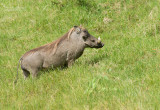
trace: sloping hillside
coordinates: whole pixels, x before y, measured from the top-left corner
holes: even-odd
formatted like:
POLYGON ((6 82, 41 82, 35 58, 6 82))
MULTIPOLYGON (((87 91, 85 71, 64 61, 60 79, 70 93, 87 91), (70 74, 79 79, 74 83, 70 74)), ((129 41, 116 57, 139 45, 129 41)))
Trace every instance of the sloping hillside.
POLYGON ((16 109, 23 110, 73 110, 86 110, 90 109, 97 110, 148 110, 146 109, 155 110, 160 108, 160 49, 160 0, 76 0, 2 0, 0 3, 0 110, 11 110, 16 109), (22 72, 19 68, 19 78, 16 86, 13 83, 16 77, 18 60, 25 52, 29 50, 53 41, 55 40, 64 34, 75 25, 79 25, 81 24, 87 28, 90 33, 96 37, 100 36, 105 45, 102 49, 86 49, 82 57, 79 58, 72 67, 63 69, 59 68, 40 72, 40 75, 36 80, 31 77, 24 81, 22 72))

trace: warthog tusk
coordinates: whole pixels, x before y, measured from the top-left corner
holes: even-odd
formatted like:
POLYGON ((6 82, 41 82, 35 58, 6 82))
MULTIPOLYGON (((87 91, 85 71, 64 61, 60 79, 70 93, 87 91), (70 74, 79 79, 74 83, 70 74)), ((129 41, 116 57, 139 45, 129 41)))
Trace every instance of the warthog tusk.
POLYGON ((101 41, 101 38, 99 36, 98 38, 98 43, 102 42, 101 41))

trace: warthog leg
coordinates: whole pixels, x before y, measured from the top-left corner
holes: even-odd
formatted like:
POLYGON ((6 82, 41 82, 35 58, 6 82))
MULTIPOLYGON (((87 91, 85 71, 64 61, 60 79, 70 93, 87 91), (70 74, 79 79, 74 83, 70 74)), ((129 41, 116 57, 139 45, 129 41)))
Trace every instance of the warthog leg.
POLYGON ((25 80, 30 74, 30 72, 24 69, 21 70, 23 70, 24 78, 25 80))
POLYGON ((37 77, 38 73, 38 69, 36 68, 35 68, 31 70, 32 76, 33 78, 37 77))
POLYGON ((68 63, 68 67, 70 67, 74 64, 75 60, 71 59, 73 60, 69 60, 68 63))

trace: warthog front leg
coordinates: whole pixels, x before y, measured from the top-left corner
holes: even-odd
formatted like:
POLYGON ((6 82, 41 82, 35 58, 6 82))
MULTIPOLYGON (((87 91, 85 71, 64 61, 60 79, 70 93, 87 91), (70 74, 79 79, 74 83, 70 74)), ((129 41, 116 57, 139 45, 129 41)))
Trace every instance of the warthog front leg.
POLYGON ((67 55, 67 60, 66 58, 67 66, 68 67, 72 66, 75 61, 72 53, 70 52, 68 52, 67 55))
POLYGON ((73 59, 72 59, 68 61, 68 67, 70 67, 74 64, 75 60, 73 59))
POLYGON ((44 62, 42 67, 46 69, 49 68, 50 64, 49 66, 49 62, 48 64, 46 61, 44 62))

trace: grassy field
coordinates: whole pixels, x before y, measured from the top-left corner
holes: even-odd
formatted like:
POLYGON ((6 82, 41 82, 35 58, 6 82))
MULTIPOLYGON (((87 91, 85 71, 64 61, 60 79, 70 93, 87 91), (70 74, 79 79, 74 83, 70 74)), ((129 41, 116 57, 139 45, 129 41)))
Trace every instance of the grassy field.
POLYGON ((160 110, 160 5, 160 0, 51 0, 0 0, 0 110, 49 110, 113 110, 160 110), (16 71, 19 58, 27 51, 47 43, 51 42, 64 34, 75 25, 80 25, 81 23, 92 35, 96 37, 100 36, 105 45, 102 49, 86 49, 83 55, 75 63, 71 68, 61 69, 60 67, 53 70, 43 71, 40 72, 41 75, 36 79, 28 78, 25 82, 21 71, 19 68, 19 79, 17 85, 12 84, 16 77, 16 71))

